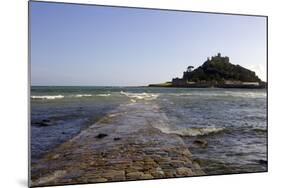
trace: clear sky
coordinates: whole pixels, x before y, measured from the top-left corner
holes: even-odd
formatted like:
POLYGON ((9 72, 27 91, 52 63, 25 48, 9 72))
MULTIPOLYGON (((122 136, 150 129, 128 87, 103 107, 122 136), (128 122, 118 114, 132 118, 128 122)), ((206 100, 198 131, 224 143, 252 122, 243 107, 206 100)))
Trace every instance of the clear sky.
POLYGON ((81 85, 104 86, 129 86, 146 85, 150 83, 161 83, 170 80, 175 77, 181 77, 187 66, 192 65, 196 68, 202 64, 207 58, 221 52, 222 56, 229 56, 231 63, 240 65, 255 71, 262 80, 266 80, 266 17, 258 17, 200 13, 124 8, 51 3, 31 2, 30 16, 31 32, 31 85, 81 85))

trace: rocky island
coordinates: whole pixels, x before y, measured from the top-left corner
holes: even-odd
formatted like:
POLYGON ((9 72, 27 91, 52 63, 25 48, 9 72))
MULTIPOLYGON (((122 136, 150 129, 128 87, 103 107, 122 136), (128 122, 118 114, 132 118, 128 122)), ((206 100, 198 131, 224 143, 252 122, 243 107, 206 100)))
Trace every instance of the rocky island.
POLYGON ((202 65, 197 68, 193 70, 194 66, 188 66, 186 71, 183 74, 182 78, 174 78, 170 81, 165 83, 157 84, 150 84, 149 87, 177 87, 200 88, 214 87, 221 88, 266 88, 266 82, 262 81, 256 74, 255 72, 245 68, 239 65, 235 65, 230 62, 227 56, 223 57, 219 52, 217 55, 207 59, 202 65))

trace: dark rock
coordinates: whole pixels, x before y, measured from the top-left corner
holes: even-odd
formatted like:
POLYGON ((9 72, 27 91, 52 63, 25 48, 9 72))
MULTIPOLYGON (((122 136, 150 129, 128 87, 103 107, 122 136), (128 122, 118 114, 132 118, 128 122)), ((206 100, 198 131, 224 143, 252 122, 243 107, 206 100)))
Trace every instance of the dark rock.
POLYGON ((259 164, 266 165, 269 163, 265 160, 258 160, 259 164))
POLYGON ((47 123, 42 121, 40 122, 36 122, 35 125, 39 127, 43 127, 51 125, 49 124, 51 123, 47 123))
POLYGON ((193 144, 197 145, 201 147, 207 147, 208 146, 208 142, 206 140, 198 139, 196 140, 194 140, 193 144))
POLYGON ((102 152, 99 154, 103 157, 106 157, 108 155, 104 152, 102 152))
POLYGON ((101 133, 96 136, 94 137, 100 139, 101 139, 109 135, 102 133, 101 133))
POLYGON ((116 140, 114 141, 121 140, 121 138, 117 137, 113 139, 116 140))
POLYGON ((47 119, 41 119, 43 120, 34 123, 35 126, 41 127, 50 126, 51 124, 51 120, 47 119))

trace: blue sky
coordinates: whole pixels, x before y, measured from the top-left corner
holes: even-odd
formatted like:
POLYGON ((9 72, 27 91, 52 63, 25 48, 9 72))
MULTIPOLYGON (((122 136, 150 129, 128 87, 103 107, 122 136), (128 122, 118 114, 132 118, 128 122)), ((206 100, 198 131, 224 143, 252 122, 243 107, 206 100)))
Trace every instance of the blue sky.
POLYGON ((168 81, 175 77, 181 77, 187 66, 192 65, 197 68, 209 57, 221 52, 222 56, 229 56, 231 64, 239 64, 256 72, 262 80, 266 80, 266 17, 258 17, 200 13, 124 8, 51 3, 31 2, 31 85, 81 85, 104 86, 135 86, 168 81))

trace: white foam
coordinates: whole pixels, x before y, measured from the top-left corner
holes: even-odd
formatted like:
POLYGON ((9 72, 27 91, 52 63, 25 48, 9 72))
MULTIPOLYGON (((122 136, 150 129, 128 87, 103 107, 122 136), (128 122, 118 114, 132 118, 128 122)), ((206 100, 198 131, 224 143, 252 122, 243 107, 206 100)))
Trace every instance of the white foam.
POLYGON ((97 94, 96 96, 106 97, 112 95, 110 94, 97 94))
POLYGON ((75 95, 75 97, 89 97, 93 95, 90 94, 79 94, 75 95))
POLYGON ((168 134, 176 134, 182 136, 199 136, 206 135, 214 133, 217 133, 222 131, 226 129, 224 128, 211 127, 197 128, 171 128, 168 126, 164 124, 159 123, 157 124, 153 124, 152 126, 158 129, 162 132, 168 134))
POLYGON ((134 99, 130 101, 135 102, 137 100, 152 100, 156 99, 159 95, 160 94, 146 93, 133 93, 125 92, 121 91, 120 93, 130 98, 130 99, 134 99))
POLYGON ((31 96, 32 99, 60 99, 65 97, 62 95, 55 95, 51 96, 47 95, 45 96, 31 96))
POLYGON ((133 99, 129 100, 133 103, 136 103, 136 100, 133 99))
POLYGON ((208 127, 204 127, 206 128, 187 128, 173 131, 175 132, 173 133, 183 136, 198 136, 207 135, 209 134, 221 132, 222 131, 226 129, 224 128, 208 127))

